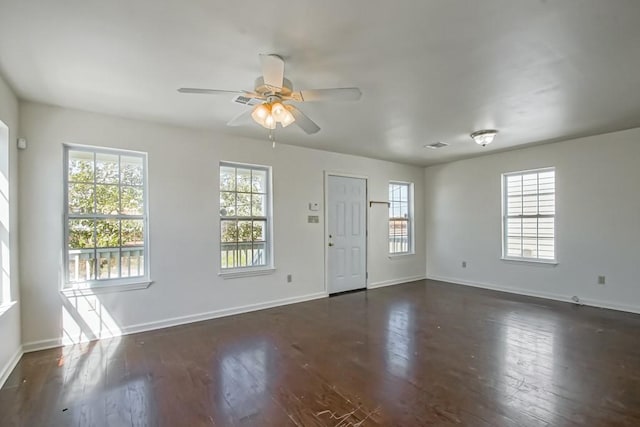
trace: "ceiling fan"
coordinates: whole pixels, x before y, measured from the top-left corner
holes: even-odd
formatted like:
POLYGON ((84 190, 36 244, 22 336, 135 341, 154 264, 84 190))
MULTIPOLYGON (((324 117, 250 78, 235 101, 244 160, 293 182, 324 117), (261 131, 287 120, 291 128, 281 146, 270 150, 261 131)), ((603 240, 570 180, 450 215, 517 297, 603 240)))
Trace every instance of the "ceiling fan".
POLYGON ((250 116, 256 122, 266 128, 273 131, 279 122, 283 128, 295 122, 306 134, 313 134, 319 131, 320 127, 296 107, 287 102, 345 101, 355 101, 360 99, 361 95, 360 89, 355 87, 347 88, 314 89, 294 91, 291 81, 284 77, 284 61, 280 56, 273 54, 259 54, 262 70, 262 76, 256 79, 253 91, 239 90, 241 91, 192 88, 180 88, 177 92, 193 94, 239 94, 233 98, 234 102, 253 107, 230 120, 226 125, 231 126, 238 126, 244 124, 250 116))

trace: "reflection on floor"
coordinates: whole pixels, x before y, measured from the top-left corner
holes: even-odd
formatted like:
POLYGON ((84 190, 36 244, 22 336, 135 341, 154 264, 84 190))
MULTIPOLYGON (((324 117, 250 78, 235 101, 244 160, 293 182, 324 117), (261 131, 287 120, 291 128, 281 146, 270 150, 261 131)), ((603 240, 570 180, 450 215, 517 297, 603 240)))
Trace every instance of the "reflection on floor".
POLYGON ((396 426, 446 425, 491 426, 640 425, 640 316, 427 281, 423 281, 155 331, 26 354, 0 393, 0 425, 38 426, 107 425, 220 426, 396 426))

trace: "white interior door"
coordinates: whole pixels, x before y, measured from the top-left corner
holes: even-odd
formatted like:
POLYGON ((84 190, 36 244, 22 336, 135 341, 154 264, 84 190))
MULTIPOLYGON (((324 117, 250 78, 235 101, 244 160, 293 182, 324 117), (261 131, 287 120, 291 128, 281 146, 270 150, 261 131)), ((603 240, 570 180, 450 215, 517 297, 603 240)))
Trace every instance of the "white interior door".
POLYGON ((327 204, 328 214, 327 222, 328 254, 328 293, 342 292, 366 287, 366 179, 329 175, 328 180, 327 204))

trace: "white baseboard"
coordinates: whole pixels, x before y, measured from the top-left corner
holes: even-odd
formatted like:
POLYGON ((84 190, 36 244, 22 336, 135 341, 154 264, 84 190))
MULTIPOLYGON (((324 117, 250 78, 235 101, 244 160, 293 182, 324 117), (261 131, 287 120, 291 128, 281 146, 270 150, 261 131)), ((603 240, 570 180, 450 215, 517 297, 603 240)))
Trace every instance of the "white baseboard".
POLYGON ((620 311, 628 312, 636 314, 640 314, 640 307, 606 301, 593 300, 588 298, 580 298, 580 303, 589 306, 620 311))
MULTIPOLYGON (((202 313, 165 319, 158 321, 149 322, 122 327, 118 336, 131 334, 159 329, 218 318, 281 306, 323 298, 329 296, 324 292, 316 293, 293 297, 252 304, 202 313)), ((62 338, 55 338, 44 340, 36 341, 23 344, 22 348, 25 353, 53 348, 63 346, 62 338)), ((111 338, 109 337, 100 337, 103 338, 111 338)))
POLYGON ((426 279, 426 276, 422 275, 423 276, 415 276, 389 280, 377 282, 372 283, 368 284, 367 289, 372 289, 389 286, 406 283, 426 279))
POLYGON ((0 387, 1 389, 9 376, 20 360, 23 354, 23 349, 21 345, 13 355, 8 362, 0 371, 0 387))
POLYGON ((202 321, 233 315, 271 308, 286 305, 308 301, 323 298, 329 295, 324 292, 321 292, 312 294, 275 300, 225 309, 217 310, 209 312, 172 318, 159 321, 145 323, 129 326, 122 329, 123 335, 164 328, 202 321))
POLYGON ((62 340, 62 338, 54 338, 52 339, 48 339, 30 342, 23 344, 23 352, 26 353, 54 348, 61 347, 65 345, 62 340))
MULTIPOLYGON (((431 275, 427 275, 427 279, 432 280, 462 285, 492 290, 527 296, 535 297, 564 302, 575 303, 572 299, 572 296, 552 293, 533 291, 525 289, 508 287, 492 284, 479 282, 475 282, 454 278, 443 277, 431 275)), ((580 298, 579 304, 594 307, 640 314, 640 307, 599 300, 580 298)))

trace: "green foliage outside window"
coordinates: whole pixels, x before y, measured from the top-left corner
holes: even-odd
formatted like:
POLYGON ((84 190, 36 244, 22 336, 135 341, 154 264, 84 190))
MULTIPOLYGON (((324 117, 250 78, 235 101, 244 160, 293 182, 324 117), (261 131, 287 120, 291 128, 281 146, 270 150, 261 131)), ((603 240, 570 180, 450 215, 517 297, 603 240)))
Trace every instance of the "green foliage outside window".
POLYGON ((251 266, 262 265, 266 264, 267 236, 267 221, 268 171, 261 168, 252 168, 230 165, 220 165, 220 210, 221 254, 222 268, 247 267, 251 266))
POLYGON ((220 177, 220 214, 222 218, 221 225, 221 241, 227 243, 261 241, 265 241, 266 213, 266 171, 245 169, 222 166, 220 177))
POLYGON ((127 215, 140 216, 144 214, 143 166, 141 158, 104 154, 98 153, 94 162, 94 154, 90 152, 76 151, 70 150, 68 170, 68 212, 72 217, 69 221, 69 232, 68 241, 70 250, 97 247, 144 246, 143 219, 121 219, 127 215), (115 216, 115 218, 99 218, 95 215, 115 216))

